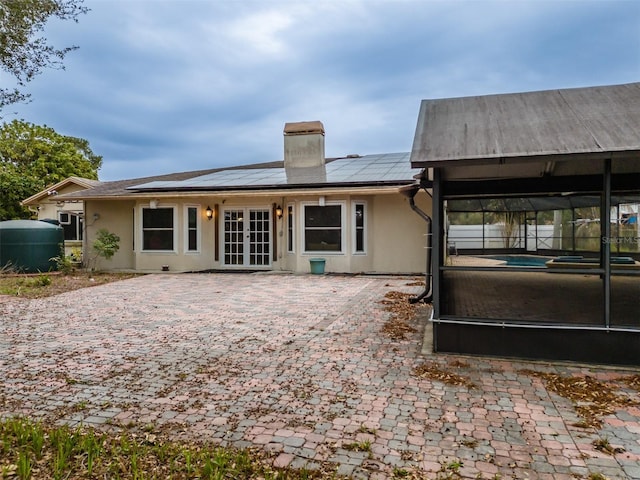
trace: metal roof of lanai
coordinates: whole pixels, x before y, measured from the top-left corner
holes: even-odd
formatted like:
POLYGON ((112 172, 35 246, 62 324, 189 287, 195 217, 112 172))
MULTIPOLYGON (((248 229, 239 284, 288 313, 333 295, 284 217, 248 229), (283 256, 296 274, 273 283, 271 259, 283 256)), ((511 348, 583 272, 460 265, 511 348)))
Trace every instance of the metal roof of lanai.
POLYGON ((429 100, 422 100, 411 157, 412 166, 422 168, 495 162, 519 159, 572 157, 615 158, 637 157, 640 152, 640 83, 508 94, 429 100))

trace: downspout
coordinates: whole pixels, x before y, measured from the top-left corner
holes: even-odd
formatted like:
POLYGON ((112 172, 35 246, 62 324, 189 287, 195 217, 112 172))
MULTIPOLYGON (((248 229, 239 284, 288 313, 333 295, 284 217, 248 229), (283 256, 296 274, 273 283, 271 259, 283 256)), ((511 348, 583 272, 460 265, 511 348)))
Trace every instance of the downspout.
POLYGON ((433 297, 432 288, 432 267, 431 263, 432 237, 432 222, 431 218, 415 204, 415 196, 420 189, 420 184, 414 184, 407 187, 400 188, 400 192, 408 198, 410 207, 416 213, 427 222, 427 232, 426 261, 425 290, 416 297, 409 298, 409 302, 412 304, 422 301, 426 303, 432 302, 433 297))

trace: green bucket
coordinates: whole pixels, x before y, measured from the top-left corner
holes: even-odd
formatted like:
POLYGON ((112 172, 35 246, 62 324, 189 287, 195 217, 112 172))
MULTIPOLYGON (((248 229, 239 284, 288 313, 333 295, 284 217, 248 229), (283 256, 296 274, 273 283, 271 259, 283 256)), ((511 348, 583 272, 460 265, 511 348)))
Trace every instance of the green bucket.
POLYGON ((325 259, 323 258, 312 258, 308 261, 310 261, 310 270, 311 274, 324 274, 325 270, 325 259))

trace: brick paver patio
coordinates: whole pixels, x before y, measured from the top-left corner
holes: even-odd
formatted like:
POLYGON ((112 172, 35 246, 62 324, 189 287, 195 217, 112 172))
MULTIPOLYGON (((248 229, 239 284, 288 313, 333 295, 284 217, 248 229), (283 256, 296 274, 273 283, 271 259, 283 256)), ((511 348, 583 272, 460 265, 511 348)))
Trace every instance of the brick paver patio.
POLYGON ((585 479, 596 472, 613 479, 640 478, 640 407, 632 404, 617 408, 597 431, 573 426, 579 419, 571 401, 548 391, 542 379, 525 373, 524 369, 567 375, 589 375, 601 381, 614 381, 622 393, 640 402, 640 394, 616 380, 634 373, 623 369, 421 354, 424 318, 416 321, 417 331, 403 340, 393 340, 380 331, 390 315, 379 302, 387 291, 420 292, 410 278, 244 274, 171 274, 145 276, 38 300, 0 301, 0 416, 23 415, 108 429, 153 427, 173 435, 238 447, 257 446, 273 454, 275 465, 312 468, 322 462, 334 462, 339 473, 360 478, 390 478, 401 469, 423 472, 427 479, 457 473, 453 478, 585 479), (474 382, 475 388, 449 385, 413 375, 413 368, 428 361, 474 382), (595 449, 592 442, 600 438, 625 451, 610 456, 595 449), (369 440, 370 451, 354 451, 349 445, 369 440))

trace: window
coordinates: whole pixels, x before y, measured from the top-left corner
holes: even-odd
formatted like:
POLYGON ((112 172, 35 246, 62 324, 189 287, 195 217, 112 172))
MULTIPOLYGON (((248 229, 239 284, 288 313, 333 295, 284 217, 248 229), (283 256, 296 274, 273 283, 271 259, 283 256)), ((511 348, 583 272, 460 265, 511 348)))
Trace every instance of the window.
POLYGON ((143 237, 142 242, 144 251, 174 251, 174 208, 142 208, 142 221, 143 227, 142 231, 143 237))
POLYGON ((81 241, 83 238, 83 218, 81 213, 60 211, 58 214, 58 219, 60 224, 63 228, 65 241, 81 241))
POLYGON ((353 226, 354 230, 353 232, 354 238, 353 243, 354 249, 354 253, 361 254, 366 252, 366 213, 365 204, 362 202, 354 202, 353 207, 353 226))
POLYGON ((304 246, 306 252, 343 252, 342 226, 343 222, 342 213, 342 204, 324 206, 314 205, 304 205, 304 246))
POLYGON ((185 208, 185 227, 186 225, 185 251, 190 252, 195 252, 199 251, 199 208, 195 206, 189 206, 185 208))
POLYGON ((295 227, 294 222, 294 209, 293 205, 288 205, 287 208, 287 253, 295 253, 295 242, 294 231, 295 227))

